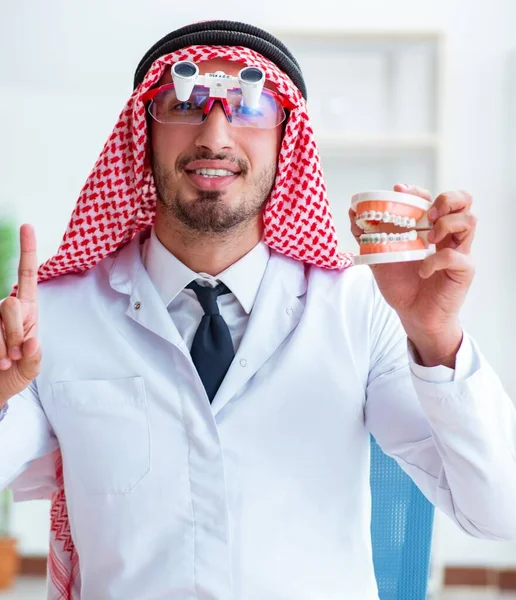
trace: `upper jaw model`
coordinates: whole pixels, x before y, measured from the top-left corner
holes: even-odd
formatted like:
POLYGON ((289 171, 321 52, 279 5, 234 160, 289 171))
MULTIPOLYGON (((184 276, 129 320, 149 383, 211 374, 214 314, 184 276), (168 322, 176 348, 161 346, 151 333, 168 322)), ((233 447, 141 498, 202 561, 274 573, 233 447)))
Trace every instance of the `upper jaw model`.
POLYGON ((358 193, 353 195, 351 205, 356 215, 355 222, 364 232, 359 238, 360 254, 354 257, 354 265, 389 263, 422 260, 435 252, 435 246, 428 243, 427 234, 432 227, 427 218, 427 213, 432 203, 417 196, 400 192, 375 190, 358 193))

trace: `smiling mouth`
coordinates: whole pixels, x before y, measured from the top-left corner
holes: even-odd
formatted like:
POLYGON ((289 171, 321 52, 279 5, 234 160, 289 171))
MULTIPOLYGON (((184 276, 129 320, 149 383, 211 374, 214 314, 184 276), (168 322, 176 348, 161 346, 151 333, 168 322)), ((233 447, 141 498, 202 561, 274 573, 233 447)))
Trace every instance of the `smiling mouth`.
POLYGON ((228 169, 221 169, 199 168, 197 169, 185 169, 185 172, 188 179, 195 188, 205 191, 223 191, 230 188, 239 178, 241 173, 232 171, 228 169))
POLYGON ((234 177, 241 175, 239 172, 235 172, 225 169, 213 169, 201 168, 203 169, 186 170, 187 173, 197 175, 208 178, 234 177))

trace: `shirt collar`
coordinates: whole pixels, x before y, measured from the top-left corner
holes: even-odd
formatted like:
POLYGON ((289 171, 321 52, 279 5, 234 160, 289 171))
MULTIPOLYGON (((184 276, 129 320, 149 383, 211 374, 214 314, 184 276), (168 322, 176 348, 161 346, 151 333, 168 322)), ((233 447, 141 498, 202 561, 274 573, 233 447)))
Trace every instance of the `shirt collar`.
POLYGON ((206 274, 196 273, 185 265, 170 252, 165 247, 159 240, 153 226, 150 237, 144 242, 142 249, 142 259, 146 269, 163 302, 167 306, 188 284, 197 279, 203 279, 211 284, 216 280, 223 282, 236 297, 248 315, 251 311, 270 256, 270 250, 264 242, 260 242, 247 254, 220 274, 214 277, 206 274))

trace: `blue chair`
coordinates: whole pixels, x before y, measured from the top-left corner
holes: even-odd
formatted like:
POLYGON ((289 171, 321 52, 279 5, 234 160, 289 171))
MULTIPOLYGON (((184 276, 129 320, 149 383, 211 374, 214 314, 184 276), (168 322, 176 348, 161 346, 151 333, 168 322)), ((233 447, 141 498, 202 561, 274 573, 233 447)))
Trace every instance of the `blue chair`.
POLYGON ((371 531, 374 566, 380 600, 426 600, 434 511, 434 507, 424 496, 393 459, 384 454, 372 436, 371 438, 371 473, 370 478, 372 497, 372 510, 371 531))

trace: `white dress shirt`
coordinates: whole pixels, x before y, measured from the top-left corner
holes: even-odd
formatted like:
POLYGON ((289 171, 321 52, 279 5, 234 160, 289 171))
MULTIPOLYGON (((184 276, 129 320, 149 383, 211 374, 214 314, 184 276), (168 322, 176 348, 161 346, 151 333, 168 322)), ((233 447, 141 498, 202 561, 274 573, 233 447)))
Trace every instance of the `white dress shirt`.
POLYGON ((211 405, 189 354, 188 343, 202 313, 194 303, 195 319, 184 318, 181 303, 195 299, 182 290, 188 279, 198 277, 175 263, 159 274, 162 250, 151 237, 144 267, 139 237, 85 274, 63 276, 40 285, 40 338, 44 352, 41 374, 26 391, 11 400, 8 413, 0 423, 0 484, 12 486, 16 500, 49 497, 55 487, 50 453, 60 446, 71 530, 79 558, 80 575, 73 593, 74 600, 149 600, 161 598, 185 600, 372 600, 378 598, 372 562, 370 532, 369 437, 371 431, 384 451, 394 457, 427 497, 464 530, 475 536, 497 539, 516 539, 516 418, 514 406, 475 343, 465 334, 454 369, 418 367, 410 361, 406 338, 397 316, 380 294, 368 267, 356 267, 338 272, 309 267, 272 251, 268 259, 261 245, 241 260, 245 267, 237 278, 240 263, 221 275, 239 303, 228 297, 222 308, 236 336, 245 311, 248 321, 233 362, 211 405))
POLYGON ((219 296, 217 300, 220 312, 228 326, 235 351, 237 351, 244 333, 261 282, 266 269, 270 254, 268 246, 261 241, 246 255, 230 267, 215 277, 202 273, 195 273, 180 261, 163 246, 152 229, 150 237, 143 243, 142 252, 143 261, 150 278, 161 298, 186 345, 190 350, 196 331, 204 312, 193 290, 185 289, 188 284, 195 280, 202 284, 214 287, 222 281, 232 292, 219 296))

